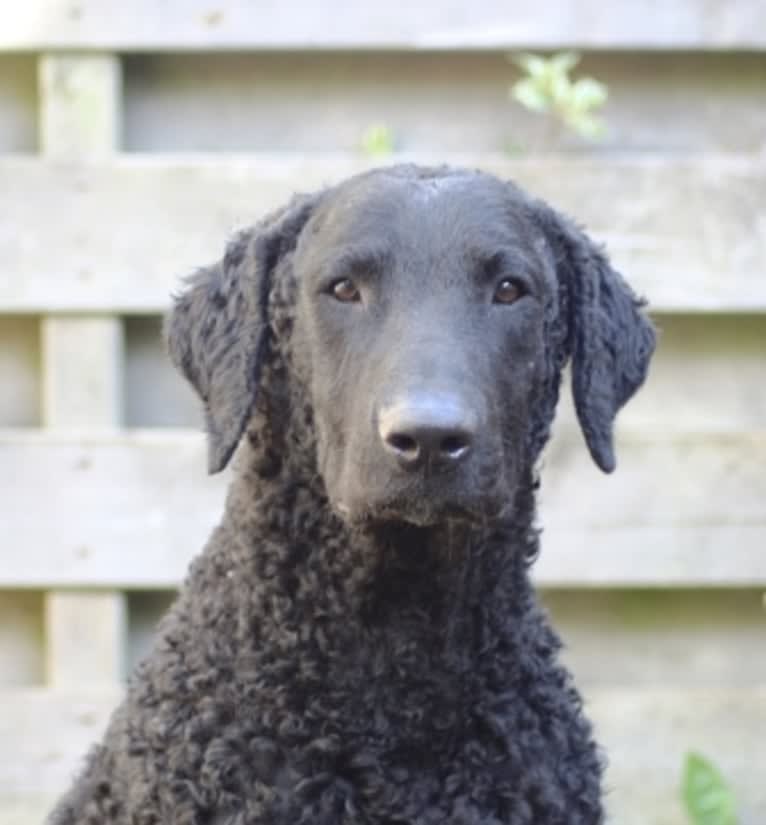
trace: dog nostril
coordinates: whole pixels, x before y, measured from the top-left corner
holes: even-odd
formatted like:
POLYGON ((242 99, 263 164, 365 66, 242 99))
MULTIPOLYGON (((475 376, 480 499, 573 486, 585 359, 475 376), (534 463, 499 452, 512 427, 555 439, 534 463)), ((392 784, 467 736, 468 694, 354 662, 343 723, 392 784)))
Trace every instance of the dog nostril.
POLYGON ((402 400, 383 407, 377 415, 378 432, 383 446, 405 469, 412 470, 424 466, 433 469, 437 467, 455 466, 469 455, 474 445, 474 438, 478 430, 477 413, 463 405, 459 399, 451 396, 425 395, 402 400))
POLYGON ((453 435, 443 438, 440 444, 440 449, 441 453, 451 458, 458 458, 465 454, 470 447, 470 443, 467 437, 460 435, 453 435))
POLYGON ((416 457, 419 452, 419 446, 417 441, 412 437, 406 434, 396 433, 392 433, 386 439, 387 443, 398 453, 406 457, 416 457))

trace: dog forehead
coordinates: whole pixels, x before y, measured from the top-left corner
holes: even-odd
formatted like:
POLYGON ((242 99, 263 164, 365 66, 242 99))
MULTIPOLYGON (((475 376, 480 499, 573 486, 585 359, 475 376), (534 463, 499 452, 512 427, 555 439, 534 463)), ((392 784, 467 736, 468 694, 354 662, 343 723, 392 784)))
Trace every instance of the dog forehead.
POLYGON ((395 168, 353 178, 337 186, 312 218, 307 240, 328 249, 362 244, 368 239, 375 246, 404 244, 438 249, 526 244, 530 239, 530 222, 525 212, 519 190, 489 175, 480 172, 432 170, 416 167, 405 171, 395 168))

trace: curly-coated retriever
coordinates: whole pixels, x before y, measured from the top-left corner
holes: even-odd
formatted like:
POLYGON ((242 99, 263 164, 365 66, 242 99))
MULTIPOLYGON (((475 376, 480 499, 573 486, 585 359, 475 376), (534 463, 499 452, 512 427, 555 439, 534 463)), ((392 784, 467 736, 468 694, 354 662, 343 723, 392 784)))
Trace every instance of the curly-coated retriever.
POLYGON ((602 822, 601 759, 569 675, 557 661, 559 642, 530 585, 529 568, 539 549, 535 518, 536 463, 550 431, 563 367, 570 360, 575 407, 591 456, 603 471, 614 469, 612 430, 615 414, 644 381, 655 335, 635 296, 600 251, 574 224, 514 185, 477 171, 399 166, 370 172, 292 203, 231 240, 222 262, 197 272, 177 299, 167 327, 170 356, 205 402, 211 472, 222 470, 240 444, 224 517, 196 561, 156 640, 79 780, 51 816, 54 825, 443 825, 595 825, 602 822))

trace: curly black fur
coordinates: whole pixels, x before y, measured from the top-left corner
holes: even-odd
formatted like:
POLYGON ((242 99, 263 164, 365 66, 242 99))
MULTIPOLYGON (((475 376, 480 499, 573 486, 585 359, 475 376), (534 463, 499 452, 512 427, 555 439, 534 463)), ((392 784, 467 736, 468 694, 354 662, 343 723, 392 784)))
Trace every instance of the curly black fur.
MULTIPOLYGON (((49 825, 302 825, 443 825, 596 825, 603 820, 600 786, 601 760, 569 676, 556 660, 560 645, 530 586, 529 565, 537 552, 534 464, 550 430, 562 368, 571 355, 577 409, 594 459, 606 470, 612 469, 611 426, 617 410, 643 381, 654 337, 632 294, 580 231, 543 205, 525 198, 523 208, 546 238, 560 281, 545 321, 545 372, 528 426, 523 474, 504 517, 488 523, 449 522, 433 527, 368 523, 350 526, 332 509, 317 463, 316 431, 305 369, 295 350, 296 290, 292 254, 321 195, 302 198, 233 240, 222 263, 198 273, 178 300, 168 326, 171 357, 206 402, 211 470, 221 470, 244 433, 223 520, 194 564, 176 603, 162 622, 153 653, 140 665, 101 745, 92 752, 83 774, 52 815, 49 825)), ((423 175, 410 168, 377 174, 423 175)))

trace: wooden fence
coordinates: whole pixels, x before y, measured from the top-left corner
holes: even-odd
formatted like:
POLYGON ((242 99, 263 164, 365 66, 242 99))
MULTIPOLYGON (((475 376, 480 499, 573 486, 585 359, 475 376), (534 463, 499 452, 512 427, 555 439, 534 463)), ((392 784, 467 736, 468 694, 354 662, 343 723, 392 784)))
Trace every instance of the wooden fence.
POLYGON ((740 795, 743 825, 766 822, 766 314, 766 6, 757 0, 598 3, 593 0, 556 0, 546 5, 446 0, 404 5, 303 2, 40 0, 12 4, 0 15, 0 617, 0 821, 8 825, 36 824, 69 782, 88 744, 97 737, 157 619, 221 510, 225 479, 207 479, 197 406, 160 351, 159 318, 180 275, 216 257, 229 233, 300 190, 339 179, 371 163, 358 149, 364 128, 381 121, 392 130, 401 157, 481 166, 518 181, 584 221, 635 285, 649 296, 663 337, 649 384, 621 416, 617 473, 607 479, 590 464, 567 407, 545 461, 543 493, 544 548, 535 574, 568 645, 567 653, 610 757, 610 809, 619 825, 682 825, 677 788, 682 756, 695 748, 716 759, 740 795), (583 69, 610 84, 609 136, 599 148, 583 147, 567 136, 546 144, 546 123, 508 102, 509 50, 583 49, 583 69))

